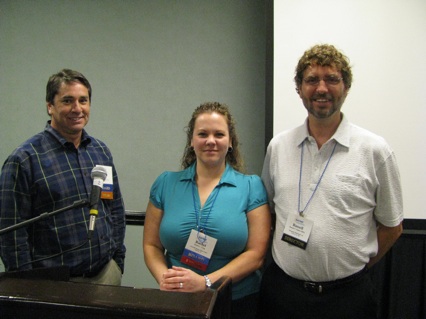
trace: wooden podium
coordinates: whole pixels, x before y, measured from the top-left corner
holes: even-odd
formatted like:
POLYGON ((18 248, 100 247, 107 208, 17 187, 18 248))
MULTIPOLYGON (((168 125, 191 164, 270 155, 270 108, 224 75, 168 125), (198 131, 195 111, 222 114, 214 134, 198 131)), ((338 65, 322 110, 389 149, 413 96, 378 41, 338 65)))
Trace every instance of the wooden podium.
POLYGON ((229 319, 231 302, 231 280, 227 277, 221 278, 212 288, 200 293, 166 292, 155 289, 145 289, 69 282, 66 272, 48 270, 0 274, 0 319, 19 318, 74 319, 85 318, 98 319, 112 318, 116 319, 127 318, 195 318, 229 319))

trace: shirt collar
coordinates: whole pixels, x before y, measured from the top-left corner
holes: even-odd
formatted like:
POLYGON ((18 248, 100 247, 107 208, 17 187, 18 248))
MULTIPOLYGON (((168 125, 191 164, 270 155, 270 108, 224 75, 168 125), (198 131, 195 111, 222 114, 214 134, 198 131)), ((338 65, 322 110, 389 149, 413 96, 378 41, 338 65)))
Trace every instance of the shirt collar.
POLYGON ((342 113, 342 120, 338 128, 334 134, 332 138, 333 140, 333 138, 340 144, 345 147, 349 148, 350 142, 350 124, 346 116, 342 113))
MULTIPOLYGON (((236 186, 236 175, 235 177, 236 172, 233 168, 232 166, 227 163, 226 162, 226 167, 224 172, 218 185, 227 184, 235 186, 236 186)), ((196 166, 196 162, 193 163, 193 164, 183 171, 183 173, 180 179, 182 181, 186 181, 190 180, 195 182, 196 166)))
POLYGON ((308 123, 308 118, 306 118, 304 124, 298 127, 296 131, 296 141, 298 146, 300 146, 305 140, 309 138, 308 123))
MULTIPOLYGON (((348 119, 342 112, 342 120, 333 136, 331 138, 343 146, 349 147, 350 143, 350 125, 348 119)), ((307 117, 304 124, 299 127, 296 133, 296 137, 297 145, 302 144, 305 140, 309 138, 308 121, 307 117)))
MULTIPOLYGON (((58 131, 51 126, 51 122, 50 120, 46 122, 45 131, 49 133, 60 143, 64 146, 66 146, 70 144, 58 131)), ((85 146, 89 144, 91 142, 91 138, 85 130, 83 129, 81 138, 81 142, 80 145, 85 146)))

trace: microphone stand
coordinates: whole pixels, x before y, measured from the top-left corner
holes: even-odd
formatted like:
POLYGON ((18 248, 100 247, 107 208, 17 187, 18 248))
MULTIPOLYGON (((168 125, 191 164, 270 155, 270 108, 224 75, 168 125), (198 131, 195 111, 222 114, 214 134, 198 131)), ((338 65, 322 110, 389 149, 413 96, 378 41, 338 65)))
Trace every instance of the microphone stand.
POLYGON ((87 206, 91 203, 86 199, 75 201, 74 202, 74 203, 70 205, 51 212, 47 212, 43 213, 38 216, 22 222, 11 226, 0 230, 0 236, 20 228, 25 227, 25 226, 36 222, 40 220, 45 219, 62 212, 72 209, 87 206))

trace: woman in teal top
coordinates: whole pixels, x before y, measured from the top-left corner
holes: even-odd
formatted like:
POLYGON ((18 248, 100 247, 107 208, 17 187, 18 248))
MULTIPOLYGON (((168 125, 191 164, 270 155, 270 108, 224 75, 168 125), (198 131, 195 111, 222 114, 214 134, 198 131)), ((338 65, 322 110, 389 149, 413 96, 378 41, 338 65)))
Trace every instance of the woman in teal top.
POLYGON ((266 191, 259 177, 255 175, 245 175, 241 173, 243 165, 239 151, 234 121, 226 105, 215 103, 204 103, 195 110, 189 123, 187 131, 187 144, 182 161, 183 170, 179 172, 165 172, 158 177, 151 188, 150 199, 146 212, 143 247, 146 264, 162 290, 192 292, 203 291, 222 276, 229 276, 232 280, 232 318, 254 318, 260 281, 259 269, 263 264, 268 245, 270 230, 270 216, 266 191))

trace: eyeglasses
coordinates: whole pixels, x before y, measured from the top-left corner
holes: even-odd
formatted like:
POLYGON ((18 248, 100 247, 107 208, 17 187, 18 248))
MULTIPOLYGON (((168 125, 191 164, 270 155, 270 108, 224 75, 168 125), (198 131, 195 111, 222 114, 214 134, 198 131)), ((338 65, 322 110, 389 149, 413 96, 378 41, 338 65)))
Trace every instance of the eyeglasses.
POLYGON ((321 78, 314 76, 310 76, 303 79, 303 80, 307 85, 314 86, 318 86, 321 80, 323 80, 324 81, 326 85, 336 85, 340 83, 343 78, 331 75, 327 76, 323 77, 325 78, 321 78))

